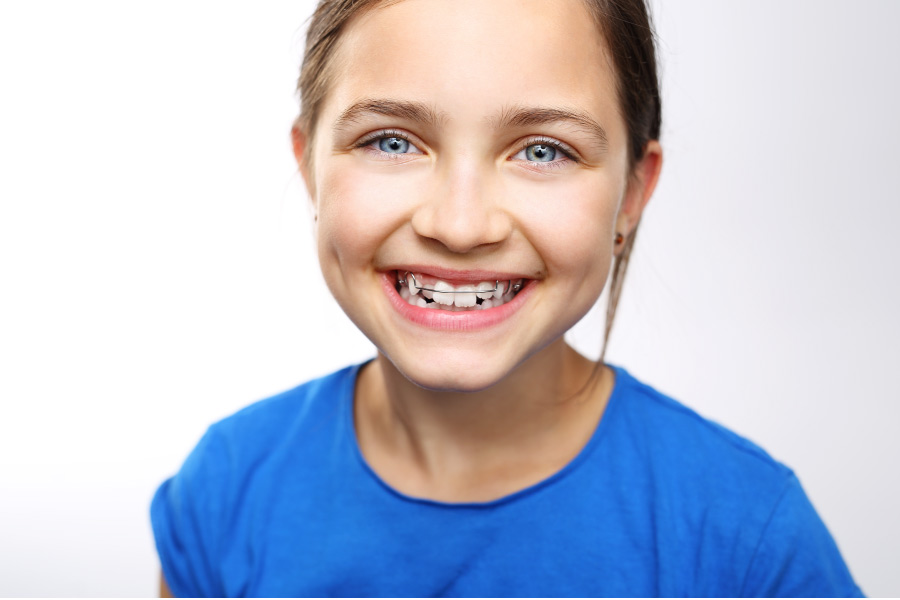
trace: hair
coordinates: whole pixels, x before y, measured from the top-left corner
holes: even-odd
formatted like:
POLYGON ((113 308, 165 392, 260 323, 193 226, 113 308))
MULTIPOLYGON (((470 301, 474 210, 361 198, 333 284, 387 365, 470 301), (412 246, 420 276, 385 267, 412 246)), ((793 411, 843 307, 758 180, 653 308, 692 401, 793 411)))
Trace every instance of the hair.
MULTIPOLYGON (((629 138, 629 166, 632 175, 634 166, 643 158, 648 142, 659 139, 661 126, 661 105, 655 46, 655 34, 646 0, 582 0, 594 19, 608 49, 615 72, 620 106, 629 138)), ((308 26, 304 55, 297 88, 301 101, 301 111, 294 126, 307 135, 306 160, 309 165, 313 137, 323 103, 335 75, 334 52, 344 29, 352 18, 377 7, 396 3, 402 0, 320 0, 308 26)), ((622 250, 615 258, 612 269, 604 335, 599 363, 603 361, 638 229, 638 223, 625 238, 622 250)))

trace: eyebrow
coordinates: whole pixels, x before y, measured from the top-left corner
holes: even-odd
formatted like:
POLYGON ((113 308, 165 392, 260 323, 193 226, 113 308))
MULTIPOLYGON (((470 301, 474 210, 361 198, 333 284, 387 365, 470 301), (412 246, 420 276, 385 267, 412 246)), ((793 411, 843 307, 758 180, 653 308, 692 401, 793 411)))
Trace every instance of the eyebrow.
MULTIPOLYGON (((601 152, 608 148, 608 137, 604 128, 588 114, 581 111, 551 107, 531 107, 511 106, 501 111, 498 117, 491 120, 495 129, 528 127, 562 122, 572 124, 595 139, 601 152)), ((431 126, 436 128, 445 120, 445 116, 426 103, 393 99, 380 99, 368 98, 356 102, 342 112, 333 125, 334 132, 340 132, 367 114, 375 114, 394 117, 431 126)))
POLYGON ((375 114, 389 116, 437 127, 443 120, 443 116, 432 107, 422 102, 406 101, 390 99, 364 99, 355 103, 343 111, 333 125, 333 130, 337 132, 346 128, 367 114, 375 114))
POLYGON ((496 128, 501 129, 509 127, 527 127, 562 122, 570 123, 595 138, 601 150, 606 150, 609 144, 608 137, 604 128, 588 114, 584 112, 562 108, 544 107, 529 107, 513 106, 502 111, 494 121, 496 128))

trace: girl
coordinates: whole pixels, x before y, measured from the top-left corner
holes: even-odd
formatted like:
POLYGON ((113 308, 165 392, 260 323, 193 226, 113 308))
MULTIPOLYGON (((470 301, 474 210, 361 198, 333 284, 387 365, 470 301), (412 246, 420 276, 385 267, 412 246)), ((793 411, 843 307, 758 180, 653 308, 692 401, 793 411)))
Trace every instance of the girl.
POLYGON ((378 357, 258 403, 211 427, 176 476, 163 484, 152 503, 152 519, 163 568, 163 591, 182 596, 607 596, 860 595, 836 548, 792 473, 747 441, 709 422, 615 367, 587 360, 565 344, 563 336, 597 301, 611 273, 607 337, 638 225, 661 171, 660 106, 652 32, 644 0, 390 0, 322 0, 311 22, 300 80, 302 111, 293 133, 295 155, 313 202, 320 262, 327 284, 344 311, 378 348, 378 357))

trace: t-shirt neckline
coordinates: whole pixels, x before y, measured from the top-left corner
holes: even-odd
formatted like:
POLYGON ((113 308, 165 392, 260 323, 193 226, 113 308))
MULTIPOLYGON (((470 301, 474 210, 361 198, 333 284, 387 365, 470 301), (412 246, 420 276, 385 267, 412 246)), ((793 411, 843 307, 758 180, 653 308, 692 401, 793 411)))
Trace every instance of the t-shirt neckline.
POLYGON ((354 366, 348 374, 341 397, 344 424, 347 429, 352 452, 358 464, 369 478, 390 495, 404 502, 446 509, 490 509, 523 499, 555 484, 576 471, 588 458, 600 444, 615 417, 630 376, 622 367, 605 363, 614 372, 614 383, 607 404, 595 429, 588 441, 575 457, 559 470, 539 482, 491 501, 481 502, 449 502, 411 496, 397 490, 382 479, 366 461, 359 446, 355 421, 354 400, 357 379, 362 367, 375 359, 370 359, 354 366))

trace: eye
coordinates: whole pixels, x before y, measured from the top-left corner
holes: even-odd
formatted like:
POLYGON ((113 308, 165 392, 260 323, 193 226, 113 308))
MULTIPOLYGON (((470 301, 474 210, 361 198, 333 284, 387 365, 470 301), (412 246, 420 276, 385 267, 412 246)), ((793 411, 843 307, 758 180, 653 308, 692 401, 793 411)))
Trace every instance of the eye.
POLYGON ((405 155, 420 154, 424 154, 417 146, 413 144, 403 132, 390 130, 388 131, 379 131, 366 136, 355 145, 358 148, 362 148, 379 156, 390 155, 390 157, 397 157, 405 155))
POLYGON ((549 138, 543 138, 535 139, 533 138, 525 141, 526 145, 509 159, 531 163, 535 165, 557 166, 561 166, 567 163, 578 162, 574 159, 575 153, 567 149, 563 143, 549 138))
POLYGON ((524 149, 525 156, 527 160, 537 162, 552 162, 556 156, 556 148, 545 144, 532 144, 524 149))
POLYGON ((397 137, 384 137, 377 140, 379 149, 385 153, 404 154, 408 152, 411 146, 408 140, 397 137))

